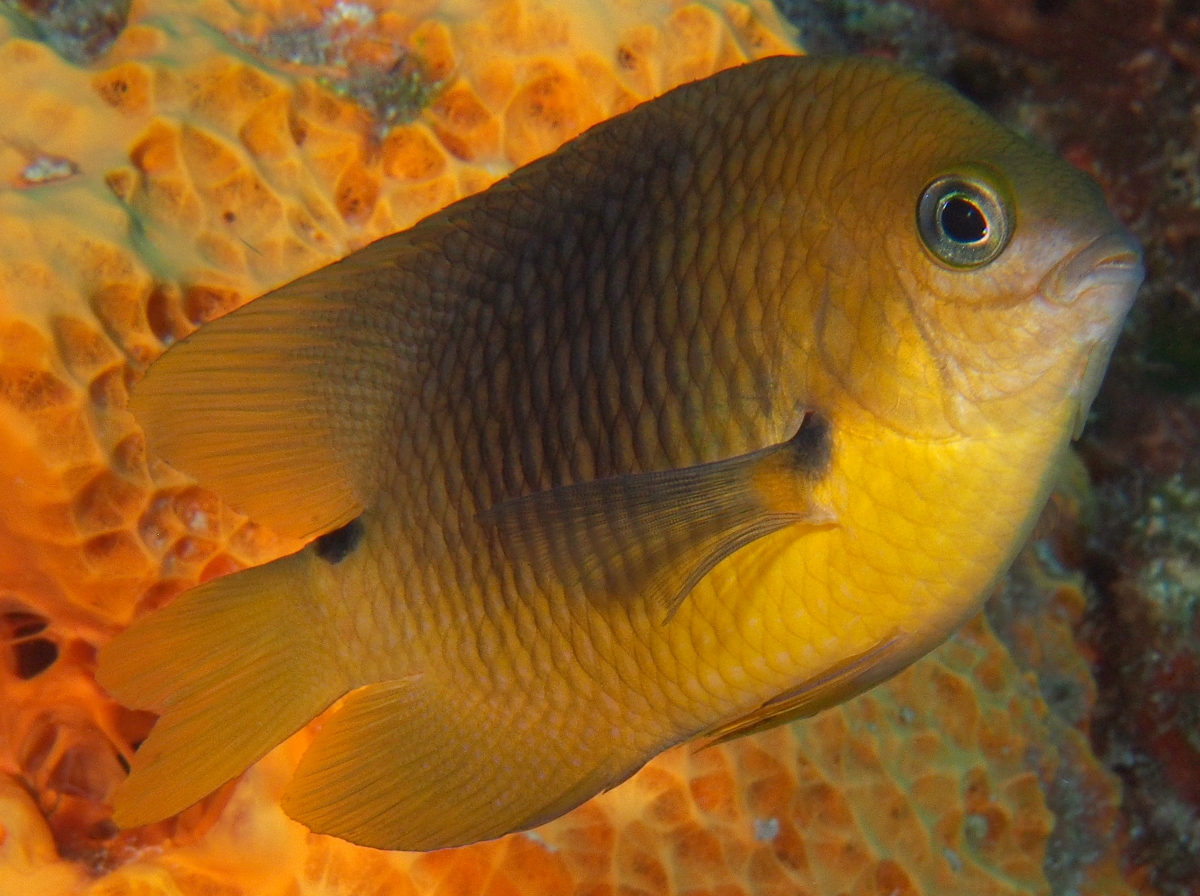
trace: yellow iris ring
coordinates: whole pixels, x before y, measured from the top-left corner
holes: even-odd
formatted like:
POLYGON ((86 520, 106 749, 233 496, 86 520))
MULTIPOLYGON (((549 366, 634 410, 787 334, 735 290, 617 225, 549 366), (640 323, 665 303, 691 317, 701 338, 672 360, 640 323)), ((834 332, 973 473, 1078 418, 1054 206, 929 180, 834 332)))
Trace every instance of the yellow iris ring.
POLYGON ((972 170, 944 174, 931 181, 922 191, 917 207, 917 227, 923 244, 938 262, 953 269, 974 269, 990 262, 1000 255, 1010 240, 1015 222, 1011 206, 1004 198, 1000 189, 985 173, 972 170))

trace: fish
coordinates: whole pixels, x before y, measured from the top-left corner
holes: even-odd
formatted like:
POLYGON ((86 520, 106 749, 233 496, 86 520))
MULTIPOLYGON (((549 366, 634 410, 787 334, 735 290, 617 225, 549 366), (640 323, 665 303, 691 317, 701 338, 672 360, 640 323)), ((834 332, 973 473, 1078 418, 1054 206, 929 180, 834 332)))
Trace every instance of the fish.
POLYGON ((380 849, 435 850, 532 829, 622 781, 658 753, 681 742, 708 745, 813 714, 871 688, 931 650, 972 615, 1011 561, 1046 500, 1054 468, 1082 426, 1143 273, 1140 248, 1089 176, 1005 128, 947 86, 879 59, 770 57, 682 86, 600 125, 479 193, 246 304, 169 348, 132 389, 130 407, 155 453, 267 527, 308 542, 295 554, 205 583, 134 623, 99 652, 98 679, 120 703, 160 714, 114 799, 114 820, 127 827, 163 820, 201 799, 325 713, 281 800, 286 813, 312 830, 380 849))

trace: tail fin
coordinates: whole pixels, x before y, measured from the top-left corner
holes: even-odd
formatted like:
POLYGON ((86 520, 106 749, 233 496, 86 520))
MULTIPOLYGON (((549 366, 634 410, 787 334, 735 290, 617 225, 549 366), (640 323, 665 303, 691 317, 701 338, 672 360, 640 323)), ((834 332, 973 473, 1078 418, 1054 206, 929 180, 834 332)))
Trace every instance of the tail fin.
POLYGON ((322 658, 322 640, 310 608, 316 599, 307 566, 312 557, 303 552, 202 585, 118 636, 101 651, 97 680, 127 706, 160 711, 161 717, 134 757, 131 775, 115 795, 114 820, 125 827, 151 823, 183 810, 244 770, 316 716, 349 689, 342 676, 322 658))

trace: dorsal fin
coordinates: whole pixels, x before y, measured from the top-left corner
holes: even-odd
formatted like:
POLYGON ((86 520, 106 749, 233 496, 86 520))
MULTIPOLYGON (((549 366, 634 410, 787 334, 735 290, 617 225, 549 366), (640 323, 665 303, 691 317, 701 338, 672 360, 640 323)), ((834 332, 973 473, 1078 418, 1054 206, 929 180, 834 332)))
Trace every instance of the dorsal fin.
POLYGON ((149 449, 255 519, 283 534, 303 539, 342 526, 361 513, 374 489, 379 444, 397 372, 396 351, 386 340, 402 335, 388 328, 388 304, 399 300, 388 287, 395 278, 396 259, 411 246, 407 233, 384 238, 342 260, 281 287, 212 322, 166 352, 133 388, 130 408, 146 431, 149 449))

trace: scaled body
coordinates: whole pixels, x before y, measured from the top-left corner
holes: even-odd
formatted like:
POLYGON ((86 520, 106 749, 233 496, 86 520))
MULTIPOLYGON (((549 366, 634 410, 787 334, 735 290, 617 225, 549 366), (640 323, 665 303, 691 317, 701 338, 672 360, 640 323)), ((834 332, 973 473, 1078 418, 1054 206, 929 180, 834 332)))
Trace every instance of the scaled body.
POLYGON ((1086 177, 1008 133, 944 87, 877 61, 774 58, 688 85, 601 126, 487 191, 260 299, 199 331, 153 366, 132 400, 153 449, 264 523, 295 536, 322 535, 300 554, 202 586, 118 638, 102 654, 101 679, 126 703, 163 712, 117 802, 120 823, 144 823, 178 811, 230 778, 346 693, 356 689, 321 732, 284 797, 284 809, 314 829, 383 848, 430 849, 489 838, 546 821, 621 780, 660 750, 692 736, 726 737, 808 713, 866 689, 934 646, 976 608, 1041 507, 1049 467, 1083 418, 1141 274, 1137 249, 1086 177))

